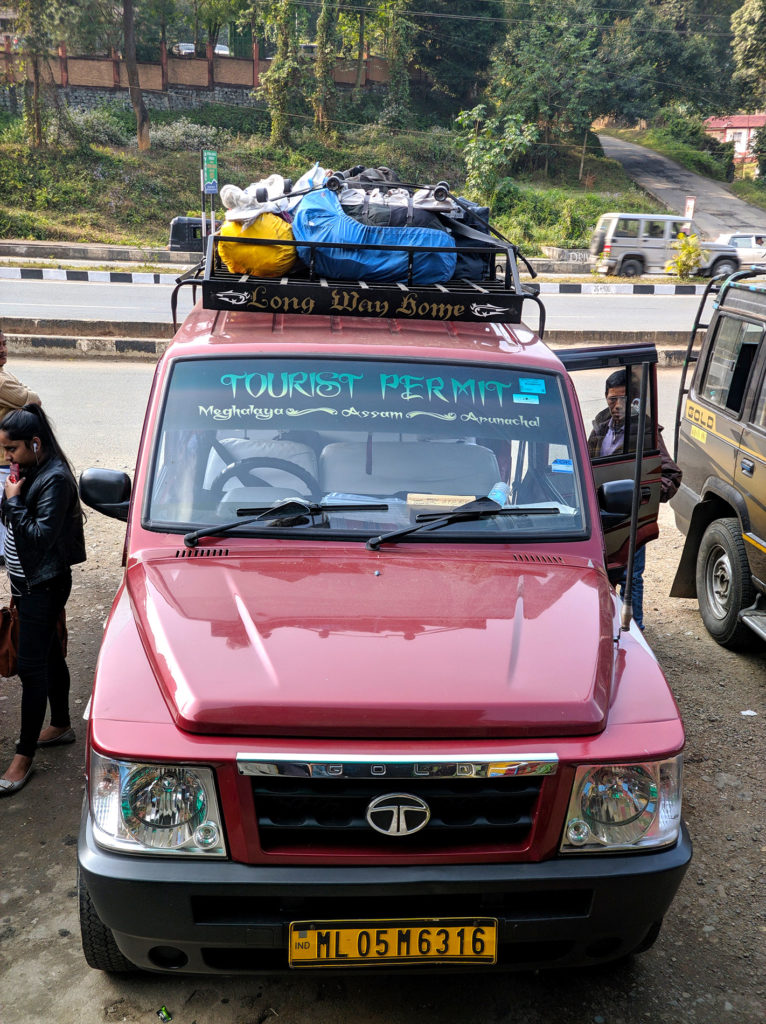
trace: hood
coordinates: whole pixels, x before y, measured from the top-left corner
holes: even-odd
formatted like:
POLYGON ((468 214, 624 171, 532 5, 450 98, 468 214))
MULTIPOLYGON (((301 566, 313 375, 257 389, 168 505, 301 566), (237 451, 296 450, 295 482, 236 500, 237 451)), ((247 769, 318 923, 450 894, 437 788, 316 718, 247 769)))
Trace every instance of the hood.
POLYGON ((502 554, 487 546, 479 554, 412 545, 377 553, 335 545, 318 548, 289 543, 277 554, 214 554, 208 558, 146 557, 128 564, 127 586, 141 640, 161 691, 178 727, 193 733, 371 738, 390 737, 500 737, 592 734, 604 728, 613 675, 612 602, 605 575, 583 559, 544 554, 502 554))

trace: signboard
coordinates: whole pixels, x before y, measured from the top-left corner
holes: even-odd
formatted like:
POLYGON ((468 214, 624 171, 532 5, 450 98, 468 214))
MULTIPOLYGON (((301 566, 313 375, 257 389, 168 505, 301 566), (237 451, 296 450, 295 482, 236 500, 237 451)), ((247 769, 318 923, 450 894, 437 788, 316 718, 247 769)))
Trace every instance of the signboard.
POLYGON ((218 193, 218 158, 217 151, 211 150, 201 150, 201 156, 202 164, 201 168, 202 184, 202 192, 206 195, 214 195, 218 193))
POLYGON ((524 296, 504 289, 484 289, 484 295, 478 295, 475 289, 452 287, 446 292, 427 287, 403 290, 395 284, 375 283, 374 287, 338 282, 325 286, 318 282, 291 280, 284 282, 260 278, 251 283, 228 277, 220 279, 204 279, 203 284, 203 304, 206 309, 237 310, 253 312, 320 314, 339 316, 361 316, 381 318, 455 320, 484 323, 520 323, 524 296))
POLYGON ((686 198, 684 215, 687 220, 691 220, 694 216, 696 201, 696 196, 687 196, 686 198))

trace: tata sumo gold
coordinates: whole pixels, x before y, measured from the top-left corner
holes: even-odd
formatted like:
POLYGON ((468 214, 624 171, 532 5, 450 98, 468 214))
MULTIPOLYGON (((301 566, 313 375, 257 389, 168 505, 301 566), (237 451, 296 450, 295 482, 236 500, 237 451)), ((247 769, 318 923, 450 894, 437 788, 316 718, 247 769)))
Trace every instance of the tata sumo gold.
POLYGON ((123 579, 107 622, 89 709, 86 797, 78 848, 78 882, 84 955, 94 969, 203 973, 491 969, 595 965, 645 950, 654 942, 692 854, 682 815, 683 722, 662 671, 612 584, 638 546, 656 537, 660 478, 653 346, 553 352, 543 344, 544 312, 534 283, 520 281, 516 247, 488 233, 470 240, 485 269, 479 279, 417 284, 420 247, 403 245, 406 272, 396 280, 334 280, 320 273, 312 246, 301 271, 276 280, 229 273, 220 263, 213 235, 202 264, 178 282, 202 293, 157 366, 133 479, 120 472, 91 468, 80 479, 84 502, 127 523, 123 579), (605 379, 622 373, 623 438, 605 455, 597 443, 591 457, 581 405, 602 408, 605 379), (522 306, 536 314, 536 330, 524 325, 522 306))
POLYGON ((671 592, 672 597, 696 597, 703 622, 711 636, 722 646, 736 650, 761 647, 766 639, 766 353, 766 269, 750 269, 734 275, 721 283, 711 282, 702 297, 689 340, 679 388, 675 437, 676 457, 684 472, 683 484, 673 501, 676 525, 687 536, 671 592))

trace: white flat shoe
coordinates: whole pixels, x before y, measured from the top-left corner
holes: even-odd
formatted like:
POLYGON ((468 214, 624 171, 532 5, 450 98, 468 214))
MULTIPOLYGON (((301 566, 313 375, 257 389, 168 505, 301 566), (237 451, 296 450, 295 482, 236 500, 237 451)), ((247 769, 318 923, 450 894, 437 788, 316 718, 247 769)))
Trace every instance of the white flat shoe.
POLYGON ((30 766, 23 778, 17 781, 12 781, 4 779, 0 779, 0 798, 13 795, 25 786, 34 770, 34 766, 30 766))

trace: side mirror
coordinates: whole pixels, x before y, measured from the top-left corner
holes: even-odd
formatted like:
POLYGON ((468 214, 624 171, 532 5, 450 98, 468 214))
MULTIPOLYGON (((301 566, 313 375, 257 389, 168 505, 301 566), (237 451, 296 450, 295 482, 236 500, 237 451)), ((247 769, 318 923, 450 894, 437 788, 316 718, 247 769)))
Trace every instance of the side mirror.
POLYGON ((601 517, 604 527, 612 527, 617 525, 630 517, 632 509, 634 486, 634 482, 628 478, 604 482, 599 488, 597 494, 598 501, 601 512, 601 517))
POLYGON ((89 468, 80 475, 79 489, 80 497, 85 504, 107 516, 123 521, 127 521, 132 487, 130 478, 125 472, 96 468, 89 468))

